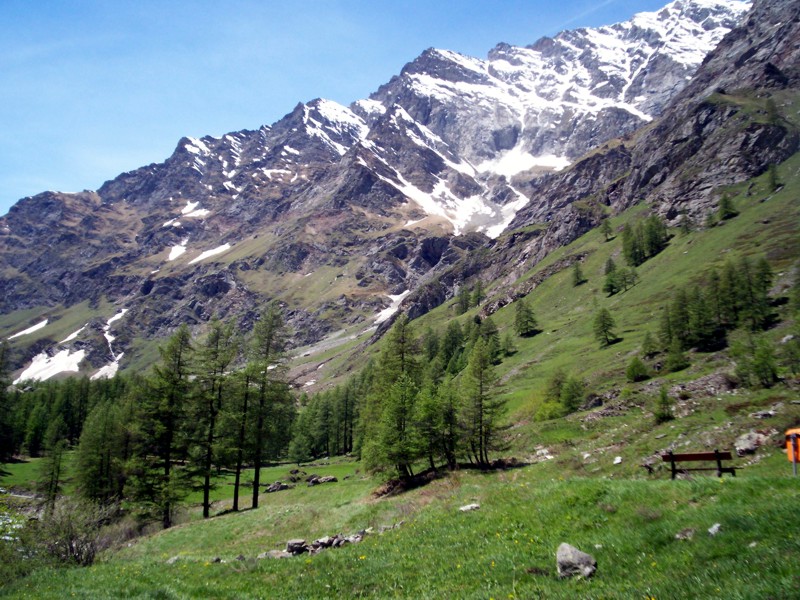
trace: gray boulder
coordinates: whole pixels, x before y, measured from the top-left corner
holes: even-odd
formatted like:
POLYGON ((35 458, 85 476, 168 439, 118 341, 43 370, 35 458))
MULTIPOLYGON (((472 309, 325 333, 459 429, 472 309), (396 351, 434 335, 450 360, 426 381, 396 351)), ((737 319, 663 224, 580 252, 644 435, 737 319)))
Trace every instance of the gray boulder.
POLYGON ((557 554, 557 567, 558 573, 561 578, 580 576, 587 578, 591 577, 597 569, 597 563, 594 557, 589 554, 583 552, 567 543, 563 543, 558 547, 557 554))
POLYGON ((755 431, 750 431, 750 432, 742 435, 737 438, 734 444, 735 449, 738 456, 742 456, 755 453, 758 448, 768 442, 768 436, 755 431))

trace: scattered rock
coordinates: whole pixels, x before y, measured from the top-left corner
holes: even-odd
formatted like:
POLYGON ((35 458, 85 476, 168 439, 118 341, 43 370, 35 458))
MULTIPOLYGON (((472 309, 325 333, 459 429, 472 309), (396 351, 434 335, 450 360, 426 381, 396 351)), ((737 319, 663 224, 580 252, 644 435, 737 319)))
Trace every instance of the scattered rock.
POLYGON ((715 523, 708 529, 708 533, 712 536, 716 535, 720 532, 721 528, 721 524, 719 523, 715 523))
POLYGON ((167 565, 172 565, 176 563, 180 558, 180 557, 176 555, 168 559, 166 562, 167 565))
POLYGON ((458 509, 462 512, 467 512, 477 510, 480 508, 480 504, 476 503, 472 503, 461 507, 458 509))
POLYGON ((685 528, 675 535, 675 540, 691 540, 695 534, 696 530, 692 528, 685 528))
POLYGON ((557 569, 558 573, 561 578, 580 576, 587 578, 591 577, 596 571, 597 565, 595 558, 589 554, 583 552, 567 543, 562 543, 557 550, 557 569))
POLYGON ((613 464, 617 465, 622 463, 623 460, 621 456, 618 456, 614 458, 613 464))
POLYGON ((223 560, 219 557, 214 557, 211 562, 214 563, 221 563, 222 561, 223 560))
POLYGON ((756 541, 752 541, 747 547, 754 548, 758 545, 758 542, 756 541))
POLYGON ((321 484, 337 482, 339 480, 334 476, 321 476, 313 475, 306 479, 309 487, 321 484))
POLYGON ((757 431, 751 431, 738 437, 735 442, 734 445, 736 452, 739 457, 749 454, 755 453, 759 447, 767 443, 769 437, 757 431))
POLYGON ((241 554, 237 556, 235 560, 239 561, 243 561, 247 559, 246 558, 243 554, 241 554))
POLYGON ((287 542, 286 548, 286 552, 287 552, 293 555, 301 554, 309 551, 309 549, 304 539, 292 539, 287 542))
POLYGON ((291 486, 282 482, 278 481, 266 487, 265 493, 272 493, 284 490, 290 489, 291 486))

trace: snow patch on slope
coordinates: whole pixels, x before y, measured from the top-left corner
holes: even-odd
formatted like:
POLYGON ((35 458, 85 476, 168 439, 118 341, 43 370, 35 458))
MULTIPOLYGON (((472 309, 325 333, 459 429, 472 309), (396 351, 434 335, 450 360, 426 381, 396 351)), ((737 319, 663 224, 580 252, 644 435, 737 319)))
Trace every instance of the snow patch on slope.
POLYGON ((195 258, 191 260, 188 264, 194 264, 202 261, 213 256, 223 253, 230 249, 231 245, 227 243, 216 248, 209 250, 205 251, 195 258))
POLYGON ((12 335, 7 338, 8 340, 15 339, 22 336, 28 335, 37 331, 45 327, 48 323, 48 319, 44 319, 44 320, 24 330, 12 335))
POLYGON ((69 349, 65 349, 51 357, 45 352, 40 353, 33 358, 31 363, 12 384, 16 385, 27 380, 35 380, 44 381, 54 376, 64 372, 78 372, 80 362, 85 358, 86 350, 80 350, 73 353, 69 349))

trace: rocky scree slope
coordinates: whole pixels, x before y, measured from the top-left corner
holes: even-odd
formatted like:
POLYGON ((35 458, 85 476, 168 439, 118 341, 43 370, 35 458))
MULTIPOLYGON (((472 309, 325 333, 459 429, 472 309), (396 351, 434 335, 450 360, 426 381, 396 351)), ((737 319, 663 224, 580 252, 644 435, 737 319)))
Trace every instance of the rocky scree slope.
MULTIPOLYGON (((11 319, 17 310, 29 320, 58 319, 82 301, 96 311, 104 298, 127 310, 121 323, 127 338, 161 338, 184 321, 199 327, 213 315, 238 319, 247 329, 266 299, 282 300, 299 345, 315 342, 346 326, 369 333, 402 298, 456 264, 482 266, 471 254, 494 239, 516 218, 550 222, 575 205, 557 193, 538 194, 537 181, 560 181, 556 171, 599 145, 651 121, 686 83, 706 54, 741 17, 748 5, 738 1, 678 0, 656 13, 643 13, 620 25, 562 33, 526 48, 498 45, 484 61, 441 50, 427 50, 372 96, 346 107, 322 99, 299 105, 274 125, 201 139, 183 138, 169 159, 121 175, 95 192, 68 194, 49 192, 21 200, 0 222, 1 314, 9 315, 7 336, 33 323, 11 319)), ((16 368, 44 349, 47 355, 87 342, 82 335, 62 344, 43 328, 28 347, 21 336, 16 368)), ((596 161, 603 180, 615 174, 627 155, 622 149, 615 162, 596 161)), ((81 368, 90 372, 103 364, 103 350, 96 350, 81 368)), ((87 331, 98 337, 111 314, 98 314, 87 331)), ((434 294, 433 303, 453 293, 449 283, 434 294)), ((567 242, 573 228, 551 242, 567 242)), ((462 268, 452 282, 472 274, 462 268)))

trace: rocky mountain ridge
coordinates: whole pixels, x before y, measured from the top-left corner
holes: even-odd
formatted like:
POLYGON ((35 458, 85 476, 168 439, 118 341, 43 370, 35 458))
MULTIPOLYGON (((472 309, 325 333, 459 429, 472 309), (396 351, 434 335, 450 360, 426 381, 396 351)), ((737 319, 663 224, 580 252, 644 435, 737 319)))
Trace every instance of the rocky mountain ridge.
POLYGON ((246 329, 266 299, 277 298, 284 304, 299 347, 348 330, 353 335, 370 334, 405 297, 413 313, 415 289, 431 295, 432 283, 442 286, 429 301, 435 304, 452 295, 455 284, 479 273, 488 279, 526 262, 514 259, 501 266, 481 264, 470 256, 508 228, 551 223, 546 243, 525 255, 534 261, 594 221, 573 207, 576 200, 632 165, 633 151, 619 144, 566 170, 576 159, 656 118, 715 44, 733 27, 748 6, 738 1, 678 0, 657 13, 644 13, 621 25, 563 33, 525 48, 497 45, 485 62, 442 50, 427 50, 369 98, 345 107, 323 99, 301 104, 274 125, 212 138, 182 138, 170 159, 121 175, 95 192, 68 194, 50 192, 21 200, 0 222, 0 313, 9 315, 9 335, 45 318, 66 323, 75 306, 87 304, 91 326, 64 344, 44 327, 18 357, 18 367, 39 353, 53 359, 63 349, 93 348, 81 368, 91 374, 118 362, 118 354, 101 341, 108 320, 124 308, 119 346, 128 349, 136 338, 161 338, 183 321, 199 327, 212 316, 238 319, 246 329), (595 164, 594 181, 581 188, 589 164, 595 164), (107 314, 93 314, 106 300, 117 306, 107 314), (454 272, 443 285, 440 274, 454 272))

